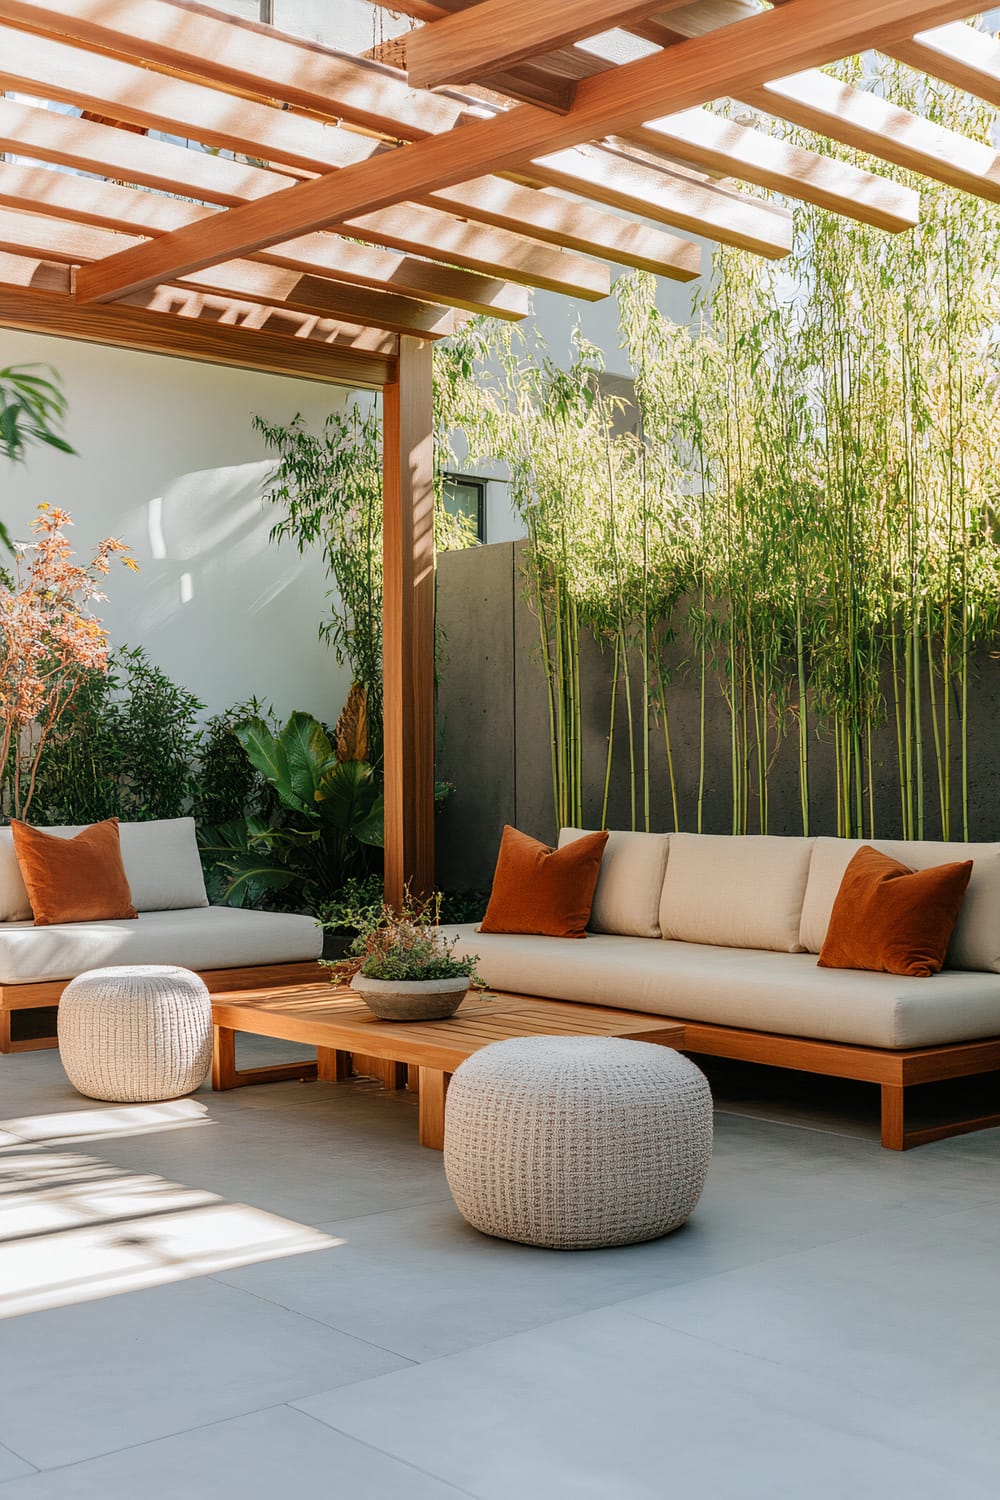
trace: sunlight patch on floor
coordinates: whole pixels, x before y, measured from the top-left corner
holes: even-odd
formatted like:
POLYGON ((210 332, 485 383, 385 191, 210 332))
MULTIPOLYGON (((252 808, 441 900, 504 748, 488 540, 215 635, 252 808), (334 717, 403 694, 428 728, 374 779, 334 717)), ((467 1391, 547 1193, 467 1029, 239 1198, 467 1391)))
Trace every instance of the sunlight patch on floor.
POLYGON ((26 1144, 0 1152, 0 1319, 152 1287, 258 1262, 328 1248, 344 1243, 314 1229, 245 1204, 226 1204, 217 1194, 171 1182, 155 1174, 130 1172, 89 1156, 26 1144))
POLYGON ((0 1145, 12 1138, 18 1142, 53 1143, 76 1141, 92 1141, 112 1137, 135 1136, 194 1126, 215 1124, 205 1104, 190 1098, 185 1098, 158 1103, 117 1106, 28 1116, 0 1121, 0 1145))

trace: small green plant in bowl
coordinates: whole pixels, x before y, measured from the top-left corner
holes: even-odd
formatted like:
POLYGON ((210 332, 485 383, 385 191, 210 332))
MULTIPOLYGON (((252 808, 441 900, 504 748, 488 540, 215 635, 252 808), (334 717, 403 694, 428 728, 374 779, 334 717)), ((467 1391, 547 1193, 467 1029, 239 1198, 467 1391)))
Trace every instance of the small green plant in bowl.
POLYGON ((353 914, 358 932, 347 957, 330 965, 336 983, 350 985, 379 1018, 393 1020, 442 1019, 455 1013, 470 988, 484 988, 476 970, 478 955, 456 956, 457 938, 449 940, 439 928, 441 898, 438 893, 419 901, 407 891, 399 911, 383 902, 378 912, 364 911, 353 914))

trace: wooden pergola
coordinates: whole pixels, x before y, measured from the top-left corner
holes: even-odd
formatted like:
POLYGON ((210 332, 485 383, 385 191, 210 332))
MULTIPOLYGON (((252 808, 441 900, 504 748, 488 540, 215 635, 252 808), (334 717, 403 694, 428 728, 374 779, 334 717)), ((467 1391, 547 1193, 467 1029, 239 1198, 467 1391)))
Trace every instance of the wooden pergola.
POLYGON ((969 0, 787 0, 765 11, 752 0, 392 0, 391 9, 425 23, 366 57, 353 56, 184 0, 0 0, 0 90, 41 102, 0 98, 0 150, 39 165, 0 164, 0 325, 379 391, 384 394, 386 891, 433 884, 434 664, 431 350, 472 313, 524 318, 531 287, 594 301, 610 292, 609 262, 686 282, 701 272, 699 236, 777 259, 790 251, 790 211, 744 190, 747 183, 898 233, 918 222, 918 194, 885 177, 737 123, 705 106, 726 98, 959 189, 1000 202, 1000 156, 993 149, 828 76, 820 65, 872 48, 1000 106, 1000 45, 967 23, 969 0))

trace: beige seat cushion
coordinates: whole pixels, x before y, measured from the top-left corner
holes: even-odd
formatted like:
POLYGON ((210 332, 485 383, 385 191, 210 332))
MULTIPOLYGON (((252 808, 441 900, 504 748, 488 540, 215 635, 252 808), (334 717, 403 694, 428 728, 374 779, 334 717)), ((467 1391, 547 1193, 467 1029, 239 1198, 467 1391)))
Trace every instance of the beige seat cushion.
POLYGON ((587 942, 574 945, 552 938, 477 934, 472 926, 460 929, 459 952, 479 954, 479 972, 490 986, 499 990, 662 1015, 670 1017, 835 1042, 895 1049, 931 1046, 1000 1035, 1000 976, 946 970, 931 978, 905 978, 879 973, 819 969, 814 955, 718 947, 594 934, 587 942))
POLYGON ((111 965, 168 964, 199 970, 315 960, 322 950, 322 931, 312 917, 208 906, 187 910, 140 913, 138 920, 84 922, 35 928, 31 922, 0 924, 0 984, 21 984, 72 978, 87 970, 111 965))
POLYGON ((945 967, 1000 973, 1000 843, 881 840, 867 841, 823 837, 816 839, 803 903, 799 942, 806 951, 818 954, 825 939, 832 909, 847 863, 865 843, 918 871, 941 864, 970 860, 974 863, 969 887, 949 946, 945 967))
MULTIPOLYGON (((659 903, 669 848, 669 835, 626 831, 610 831, 603 855, 588 928, 594 932, 654 938, 660 936, 659 903)), ((559 837, 559 848, 584 836, 589 830, 562 828, 559 837)))
POLYGON ((791 953, 801 951, 799 932, 813 839, 791 837, 706 835, 679 833, 670 836, 670 848, 660 905, 660 925, 663 937, 686 942, 730 947, 764 949, 791 953))
MULTIPOLYGON (((138 911, 183 910, 209 905, 197 843, 194 818, 186 817, 144 822, 120 822, 119 829, 121 855, 133 902, 138 911)), ((19 869, 10 827, 0 827, 0 922, 28 920, 32 914, 27 892, 19 869)), ((53 836, 72 838, 87 824, 46 827, 45 832, 53 836)))

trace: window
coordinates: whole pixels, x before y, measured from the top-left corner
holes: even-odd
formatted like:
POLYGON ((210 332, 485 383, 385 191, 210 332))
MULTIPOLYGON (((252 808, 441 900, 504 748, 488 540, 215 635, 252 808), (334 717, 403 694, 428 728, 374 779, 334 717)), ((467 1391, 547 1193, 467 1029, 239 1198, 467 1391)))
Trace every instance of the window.
POLYGON ((445 507, 450 515, 467 518, 479 543, 486 542, 486 501, 487 481, 480 478, 446 473, 443 477, 443 494, 445 507))

